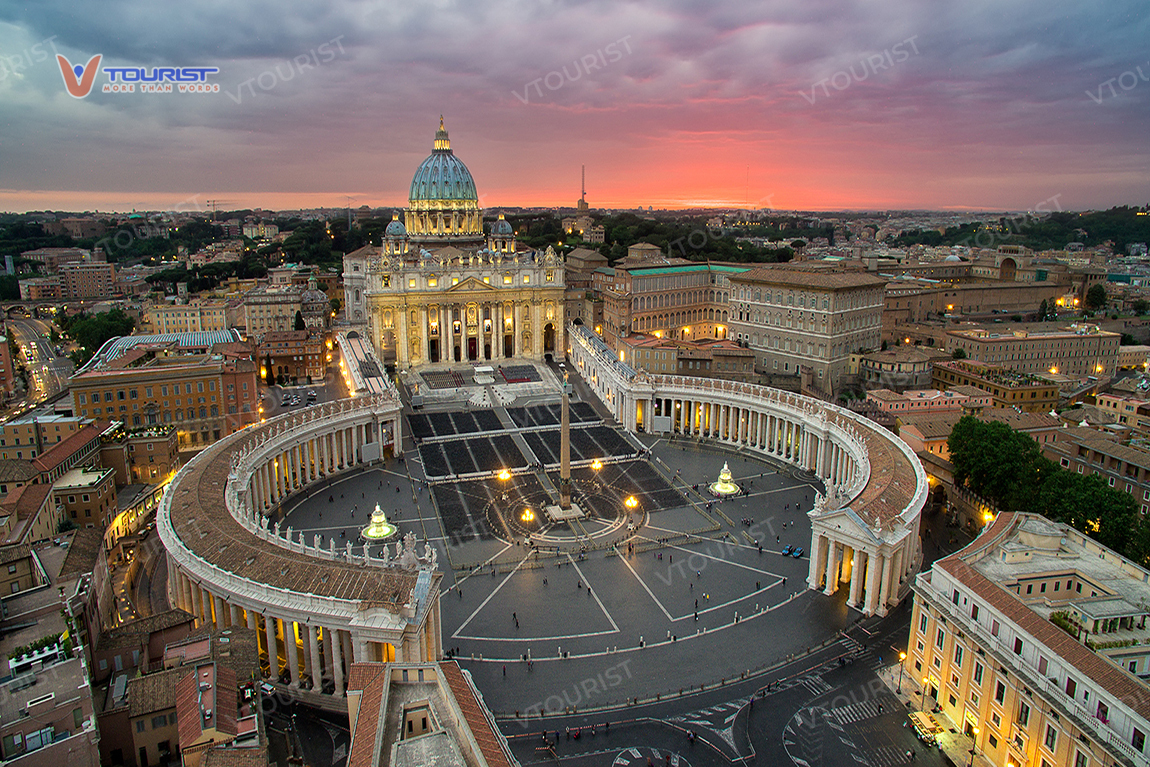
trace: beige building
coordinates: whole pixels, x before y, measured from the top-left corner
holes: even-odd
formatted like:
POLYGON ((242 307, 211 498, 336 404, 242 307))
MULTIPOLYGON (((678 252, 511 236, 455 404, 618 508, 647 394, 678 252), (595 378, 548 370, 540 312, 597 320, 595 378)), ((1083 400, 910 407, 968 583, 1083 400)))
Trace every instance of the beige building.
POLYGON ((906 684, 920 686, 924 708, 937 704, 954 728, 974 737, 975 751, 995 765, 1032 765, 1036 767, 1092 767, 1147 764, 1146 737, 1150 730, 1150 640, 1147 630, 1150 573, 1069 527, 1035 515, 1002 512, 967 548, 935 562, 930 571, 917 576, 908 649, 905 660, 906 684))
POLYGON ((268 332, 293 330, 296 314, 301 312, 302 307, 301 296, 303 291, 300 287, 287 285, 254 288, 244 294, 244 313, 247 336, 257 338, 268 332))
POLYGON ((115 268, 113 264, 100 261, 84 261, 61 264, 59 272, 61 287, 61 299, 69 300, 100 298, 109 298, 114 295, 115 275, 115 268))
POLYGON ((797 373, 804 367, 812 370, 814 387, 826 392, 837 393, 844 382, 852 353, 880 348, 885 280, 864 273, 809 270, 783 266, 767 266, 731 276, 730 337, 745 342, 756 353, 760 369, 768 373, 797 373))
POLYGON ((976 388, 991 394, 993 407, 1000 408, 1016 407, 1027 412, 1048 412, 1057 407, 1059 400, 1059 390, 1058 385, 1033 375, 1018 372, 1002 366, 967 360, 955 360, 936 363, 933 370, 934 387, 945 390, 960 386, 976 388))
POLYGON ((758 377, 755 371, 755 353, 729 340, 710 340, 692 341, 661 338, 651 335, 637 334, 617 341, 620 358, 635 369, 661 374, 697 376, 742 381, 755 381, 758 377))
POLYGON ((984 329, 947 331, 947 351, 952 352, 961 349, 969 360, 1007 368, 1024 373, 1048 373, 1075 376, 1092 376, 1101 377, 1113 375, 1117 368, 1120 334, 1102 330, 1096 325, 1077 323, 1064 330, 1031 332, 1022 328, 1006 334, 984 329))
POLYGON ((223 331, 228 329, 227 308, 226 302, 208 302, 192 301, 186 304, 159 304, 148 307, 146 314, 148 324, 154 333, 163 334, 170 333, 204 331, 223 331))
POLYGON ((53 484, 53 495, 56 506, 64 510, 64 516, 80 527, 91 527, 102 531, 105 526, 116 514, 117 507, 114 470, 109 468, 94 468, 83 467, 72 469, 53 484))

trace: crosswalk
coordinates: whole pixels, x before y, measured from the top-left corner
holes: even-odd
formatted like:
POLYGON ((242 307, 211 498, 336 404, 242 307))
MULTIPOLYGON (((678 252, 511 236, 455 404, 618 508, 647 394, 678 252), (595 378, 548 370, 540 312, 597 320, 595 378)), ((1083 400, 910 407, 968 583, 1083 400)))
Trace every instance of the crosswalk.
POLYGON ((831 713, 840 724, 845 724, 875 717, 880 715, 879 704, 877 701, 869 700, 830 709, 831 713))

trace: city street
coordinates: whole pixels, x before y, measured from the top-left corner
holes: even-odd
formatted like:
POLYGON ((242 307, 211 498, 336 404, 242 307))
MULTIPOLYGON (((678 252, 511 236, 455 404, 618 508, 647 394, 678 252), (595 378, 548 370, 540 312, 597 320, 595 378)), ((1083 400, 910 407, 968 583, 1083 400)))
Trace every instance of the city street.
POLYGON ((51 397, 67 388, 69 377, 73 370, 72 362, 65 356, 57 356, 50 340, 51 332, 54 326, 47 320, 28 318, 6 320, 9 332, 19 348, 25 351, 20 360, 13 360, 13 365, 26 364, 29 374, 27 403, 33 404, 51 397))

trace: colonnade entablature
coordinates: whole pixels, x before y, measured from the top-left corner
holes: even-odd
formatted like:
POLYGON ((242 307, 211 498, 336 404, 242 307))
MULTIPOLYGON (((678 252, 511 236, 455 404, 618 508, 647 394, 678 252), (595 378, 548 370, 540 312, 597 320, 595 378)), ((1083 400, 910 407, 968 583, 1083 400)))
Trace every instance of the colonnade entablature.
POLYGON ((326 680, 323 689, 316 683, 313 693, 342 695, 352 661, 434 661, 442 656, 437 553, 428 541, 420 549, 412 533, 387 547, 377 543, 366 550, 296 531, 284 523, 267 520, 288 497, 317 482, 401 451, 402 415, 399 399, 391 391, 314 406, 250 427, 217 442, 190 460, 170 483, 157 511, 157 530, 169 556, 169 595, 171 603, 219 629, 241 624, 259 632, 261 650, 270 662, 264 673, 273 680, 285 675, 296 688, 308 680, 326 680))
POLYGON ((868 614, 883 614, 899 599, 922 560, 917 526, 930 487, 918 456, 901 439, 854 412, 814 398, 754 384, 699 377, 648 374, 623 363, 586 325, 572 325, 568 331, 570 362, 625 428, 634 432, 677 434, 724 444, 790 464, 813 475, 823 486, 808 514, 812 522, 808 586, 832 595, 841 583, 850 583, 848 602, 868 614))

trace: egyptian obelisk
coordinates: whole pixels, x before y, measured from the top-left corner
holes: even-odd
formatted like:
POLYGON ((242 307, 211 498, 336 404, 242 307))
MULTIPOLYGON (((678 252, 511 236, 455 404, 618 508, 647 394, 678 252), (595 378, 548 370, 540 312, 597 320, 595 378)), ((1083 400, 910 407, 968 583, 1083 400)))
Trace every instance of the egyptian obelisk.
POLYGON ((570 458, 570 421, 569 408, 568 377, 565 372, 563 388, 561 412, 561 435, 560 498, 560 508, 565 511, 571 509, 571 481, 570 458))

